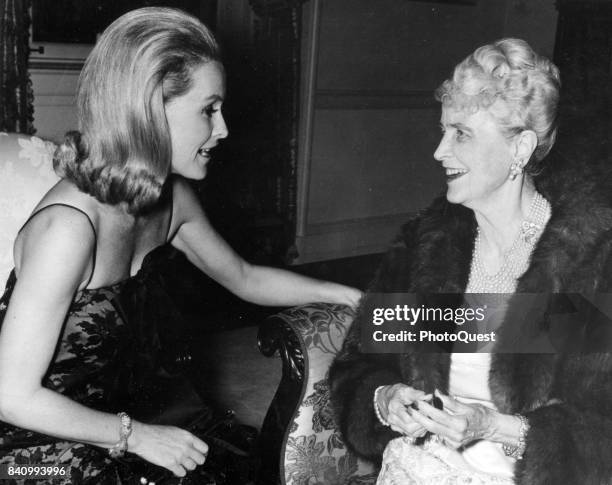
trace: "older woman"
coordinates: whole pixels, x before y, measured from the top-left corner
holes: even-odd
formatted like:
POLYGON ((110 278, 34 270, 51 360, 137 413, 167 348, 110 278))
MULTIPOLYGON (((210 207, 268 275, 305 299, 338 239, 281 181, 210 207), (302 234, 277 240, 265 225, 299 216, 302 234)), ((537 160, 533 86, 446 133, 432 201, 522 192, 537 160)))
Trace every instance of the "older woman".
MULTIPOLYGON (((402 354, 366 354, 360 336, 360 328, 371 323, 361 311, 330 373, 331 392, 341 430, 348 446, 360 455, 378 461, 384 449, 379 484, 501 483, 540 484, 612 483, 612 463, 609 458, 612 441, 612 356, 604 353, 519 354, 522 345, 512 347, 510 336, 527 338, 546 332, 555 298, 543 297, 544 308, 527 314, 520 293, 609 292, 612 288, 612 211, 592 185, 559 167, 546 167, 545 159, 555 141, 557 105, 560 82, 557 68, 519 39, 504 39, 479 48, 456 67, 452 76, 435 92, 442 105, 442 139, 434 155, 447 175, 447 194, 404 226, 396 243, 387 254, 370 292, 453 293, 494 293, 504 301, 496 313, 500 325, 493 353, 433 353, 421 343, 407 343, 402 354)), ((586 324, 599 313, 586 313, 586 324)), ((576 349, 589 342, 577 340, 576 349)))
MULTIPOLYGON (((132 281, 149 251, 168 242, 184 253, 195 266, 244 299, 261 304, 287 305, 319 300, 356 305, 361 292, 347 287, 302 277, 286 271, 247 264, 216 234, 186 179, 203 180, 215 146, 229 134, 221 111, 225 95, 224 73, 215 37, 196 19, 176 9, 146 8, 126 13, 107 28, 90 55, 80 76, 77 101, 80 133, 71 132, 56 154, 55 167, 63 179, 45 195, 15 241, 15 268, 0 304, 0 435, 0 464, 66 465, 72 473, 72 483, 121 483, 123 477, 114 459, 128 451, 181 477, 205 462, 209 446, 194 434, 176 426, 148 424, 130 417, 131 408, 120 408, 111 391, 124 363, 119 348, 130 349, 134 345, 116 298, 128 281, 132 281)), ((193 483, 221 483, 209 477, 199 476, 193 483)))

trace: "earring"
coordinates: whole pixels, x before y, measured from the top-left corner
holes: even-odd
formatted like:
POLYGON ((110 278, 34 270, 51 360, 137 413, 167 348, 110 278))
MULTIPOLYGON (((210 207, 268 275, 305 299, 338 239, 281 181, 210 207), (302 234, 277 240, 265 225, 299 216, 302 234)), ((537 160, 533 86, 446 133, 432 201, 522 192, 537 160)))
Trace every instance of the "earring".
POLYGON ((521 162, 519 161, 515 161, 510 165, 509 172, 509 176, 510 180, 515 180, 517 177, 523 173, 523 167, 521 162))

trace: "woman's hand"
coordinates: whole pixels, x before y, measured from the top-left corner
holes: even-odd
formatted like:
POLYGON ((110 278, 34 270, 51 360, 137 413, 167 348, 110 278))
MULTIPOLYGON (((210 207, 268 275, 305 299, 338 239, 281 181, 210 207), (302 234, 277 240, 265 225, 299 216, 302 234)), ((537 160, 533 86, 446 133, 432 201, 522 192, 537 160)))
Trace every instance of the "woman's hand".
POLYGON ((329 300, 331 302, 343 304, 349 306, 354 309, 356 309, 364 293, 355 288, 354 288, 339 284, 331 283, 332 287, 330 296, 329 300))
POLYGON ((403 384, 394 384, 396 385, 383 387, 378 393, 376 403, 383 419, 389 424, 391 429, 402 434, 414 438, 422 437, 426 432, 426 428, 411 418, 410 414, 407 411, 407 407, 418 400, 419 403, 431 398, 431 395, 426 395, 424 392, 403 384))
POLYGON ((128 450, 148 461, 169 470, 179 477, 185 476, 188 471, 194 470, 196 466, 204 464, 208 451, 208 445, 188 431, 172 426, 150 425, 134 421, 132 433, 128 440, 128 450))
POLYGON ((418 409, 411 412, 412 419, 427 430, 441 437, 448 446, 457 449, 479 439, 490 439, 495 435, 497 428, 497 419, 499 413, 480 404, 464 404, 451 397, 443 395, 436 390, 435 394, 442 402, 445 409, 439 410, 425 401, 417 402, 418 409))

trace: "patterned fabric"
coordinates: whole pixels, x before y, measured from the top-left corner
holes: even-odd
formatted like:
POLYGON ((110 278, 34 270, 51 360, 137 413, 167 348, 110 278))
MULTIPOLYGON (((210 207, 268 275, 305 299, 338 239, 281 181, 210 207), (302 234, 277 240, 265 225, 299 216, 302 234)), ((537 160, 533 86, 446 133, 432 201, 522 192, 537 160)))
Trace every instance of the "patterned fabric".
POLYGON ((474 470, 470 471, 463 465, 454 463, 449 454, 451 450, 441 443, 431 439, 422 446, 414 446, 409 439, 402 437, 391 440, 384 451, 382 468, 376 485, 494 485, 511 485, 515 482, 512 479, 494 476, 474 470))
POLYGON ((348 328, 355 314, 348 308, 338 305, 313 304, 288 310, 278 315, 289 323, 299 336, 306 359, 306 372, 304 388, 304 398, 292 422, 284 448, 284 477, 287 485, 312 485, 316 484, 335 485, 350 485, 374 484, 378 472, 373 465, 358 458, 347 449, 335 425, 334 416, 329 400, 329 389, 327 381, 327 371, 336 354, 340 349, 348 328))
POLYGON ((103 451, 90 446, 68 442, 58 442, 53 444, 29 447, 16 450, 13 456, 7 456, 0 458, 0 464, 37 465, 44 463, 70 466, 70 478, 47 480, 38 479, 34 480, 18 480, 6 479, 2 480, 2 485, 116 485, 121 483, 114 465, 103 451))
MULTIPOLYGON (((108 397, 120 362, 118 349, 125 332, 125 323, 118 313, 113 303, 121 288, 122 283, 108 287, 78 292, 70 308, 52 364, 43 381, 43 386, 56 391, 82 404, 95 409, 107 411, 117 411, 109 408, 108 397)), ((67 464, 71 466, 72 483, 120 483, 111 461, 102 450, 89 446, 64 441, 0 422, 0 464, 67 464)), ((3 320, 16 280, 14 271, 10 277, 0 303, 0 325, 3 320)))
POLYGON ((56 147, 52 142, 44 141, 40 138, 14 134, 0 133, 0 282, 6 282, 13 266, 13 243, 18 232, 42 197, 59 179, 52 169, 52 157, 56 147))
MULTIPOLYGON (((137 275, 112 286, 78 292, 69 310, 59 344, 43 385, 91 408, 114 413, 122 409, 141 421, 185 427, 209 444, 210 450, 206 465, 182 478, 175 477, 169 472, 128 453, 127 458, 112 461, 105 450, 83 444, 59 440, 0 422, 0 464, 70 465, 71 477, 63 483, 101 485, 131 484, 142 476, 147 476, 160 485, 218 485, 248 482, 252 465, 248 456, 229 441, 226 435, 234 429, 231 423, 214 415, 195 393, 187 380, 179 376, 173 377, 160 370, 164 377, 160 380, 151 371, 158 366, 153 349, 146 353, 144 347, 155 340, 156 326, 149 314, 147 336, 142 334, 146 321, 134 323, 133 318, 139 310, 125 307, 124 303, 147 307, 161 318, 169 315, 167 307, 165 314, 157 304, 164 305, 168 300, 161 300, 159 292, 150 290, 156 283, 148 276, 152 252, 146 257, 142 269, 137 275), (199 420, 188 427, 184 421, 199 420), (141 396, 149 397, 144 403, 141 396)), ((16 279, 13 271, 0 302, 0 325, 3 319, 16 279)), ((28 485, 28 480, 8 482, 18 485, 28 485)), ((48 483, 56 485, 59 481, 53 480, 48 483)), ((36 485, 47 482, 36 480, 36 485)))
MULTIPOLYGON (((137 275, 118 284, 103 288, 78 292, 69 310, 56 353, 43 383, 45 387, 55 390, 88 407, 110 412, 124 410, 141 421, 185 427, 197 417, 199 429, 191 430, 212 445, 206 465, 182 479, 171 477, 160 468, 147 464, 132 454, 130 464, 111 461, 105 450, 78 443, 63 441, 0 422, 0 464, 62 464, 71 466, 71 478, 63 482, 74 484, 105 484, 132 483, 132 473, 143 471, 163 478, 157 480, 158 485, 220 485, 226 483, 247 483, 241 478, 250 473, 248 460, 221 446, 219 436, 223 438, 223 419, 216 417, 196 393, 188 380, 172 372, 181 370, 162 366, 157 357, 161 354, 175 358, 173 351, 182 336, 176 337, 182 316, 165 292, 159 275, 153 276, 154 250, 144 259, 142 269, 137 275), (213 427, 217 436, 209 437, 213 427)), ((12 248, 16 235, 45 193, 59 180, 51 167, 55 145, 39 138, 0 132, 0 263, 0 279, 9 282, 0 301, 0 328, 16 279, 11 270, 13 265, 12 248)), ((14 481, 3 482, 22 485, 26 483, 45 484, 42 480, 14 481)), ((60 481, 54 480, 48 483, 64 485, 60 481)))

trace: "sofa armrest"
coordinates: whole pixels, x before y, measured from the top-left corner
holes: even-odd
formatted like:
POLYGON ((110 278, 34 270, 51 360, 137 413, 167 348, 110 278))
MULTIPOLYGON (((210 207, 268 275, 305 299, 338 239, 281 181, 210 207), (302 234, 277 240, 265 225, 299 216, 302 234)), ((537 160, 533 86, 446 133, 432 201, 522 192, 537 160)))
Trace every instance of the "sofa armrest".
POLYGON ((301 383, 304 377, 304 356, 302 343, 291 321, 292 312, 297 309, 290 309, 269 317, 260 325, 258 336, 258 346, 261 353, 267 357, 270 357, 278 353, 281 358, 283 369, 283 377, 292 382, 301 383))
POLYGON ((376 476, 374 468, 348 452, 336 428, 329 400, 329 389, 327 383, 327 372, 336 354, 340 350, 349 327, 355 315, 353 310, 343 305, 316 303, 288 309, 267 319, 259 329, 259 344, 261 352, 269 356, 278 351, 283 361, 283 374, 280 384, 262 428, 260 449, 264 450, 258 483, 272 483, 271 478, 281 476, 277 483, 296 485, 303 483, 344 483, 351 477, 360 477, 360 483, 374 483, 376 476))

